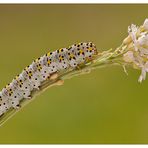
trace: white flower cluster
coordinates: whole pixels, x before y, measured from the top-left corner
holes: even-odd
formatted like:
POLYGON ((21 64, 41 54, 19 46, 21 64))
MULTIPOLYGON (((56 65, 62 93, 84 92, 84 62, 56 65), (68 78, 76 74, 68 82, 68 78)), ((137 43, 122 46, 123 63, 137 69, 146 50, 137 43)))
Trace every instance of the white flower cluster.
POLYGON ((130 40, 131 40, 130 45, 126 48, 128 48, 128 50, 123 56, 124 61, 128 63, 131 63, 135 69, 136 68, 141 69, 141 74, 138 81, 141 82, 143 81, 141 80, 145 80, 146 76, 146 72, 148 72, 148 19, 146 19, 144 23, 141 27, 137 27, 137 26, 132 24, 132 25, 128 27, 128 31, 130 40))

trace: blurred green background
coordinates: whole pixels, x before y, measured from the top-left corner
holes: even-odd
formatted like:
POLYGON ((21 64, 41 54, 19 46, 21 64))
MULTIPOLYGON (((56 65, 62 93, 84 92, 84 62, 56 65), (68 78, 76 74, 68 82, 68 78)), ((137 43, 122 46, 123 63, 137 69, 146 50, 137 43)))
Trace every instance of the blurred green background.
MULTIPOLYGON (((41 144, 78 143, 96 143, 100 144, 115 143, 148 143, 148 79, 141 84, 137 82, 140 72, 139 71, 128 68, 128 76, 124 73, 122 67, 117 66, 99 69, 94 71, 89 74, 66 80, 63 86, 50 88, 39 96, 32 102, 25 107, 4 125, 0 129, 0 143, 41 144)), ((46 5, 0 5, 0 67, 1 71, 0 76, 0 89, 11 81, 14 76, 20 73, 23 68, 32 62, 32 60, 46 53, 49 49, 54 50, 58 48, 65 47, 78 42, 89 41, 93 41, 99 50, 104 50, 117 47, 127 35, 127 27, 132 23, 139 25, 143 24, 144 19, 148 17, 148 5, 104 5, 100 4, 90 5, 91 4, 83 5, 53 5, 50 4, 46 5)))

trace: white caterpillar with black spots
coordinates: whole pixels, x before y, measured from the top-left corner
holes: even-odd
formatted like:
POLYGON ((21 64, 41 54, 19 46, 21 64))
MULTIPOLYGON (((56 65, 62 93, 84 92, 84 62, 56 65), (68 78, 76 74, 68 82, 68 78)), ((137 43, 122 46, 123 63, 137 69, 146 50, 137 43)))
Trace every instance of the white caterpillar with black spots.
POLYGON ((75 44, 71 46, 68 48, 62 48, 48 53, 37 59, 33 61, 31 65, 27 66, 22 72, 22 73, 15 77, 10 84, 9 84, 1 90, 0 95, 0 116, 4 114, 6 112, 11 108, 19 108, 20 104, 21 99, 30 99, 31 97, 31 93, 34 89, 38 90, 42 82, 43 82, 50 78, 50 77, 53 73, 57 73, 63 70, 71 68, 74 69, 79 66, 79 65, 84 64, 92 60, 95 55, 97 55, 97 51, 96 47, 93 43, 89 42, 87 43, 83 43, 75 44))

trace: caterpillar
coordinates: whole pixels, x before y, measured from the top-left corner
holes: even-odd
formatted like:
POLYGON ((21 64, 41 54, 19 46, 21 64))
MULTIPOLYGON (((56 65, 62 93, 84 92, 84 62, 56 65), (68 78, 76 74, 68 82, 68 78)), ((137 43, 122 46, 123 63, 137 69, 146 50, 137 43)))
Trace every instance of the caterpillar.
POLYGON ((7 112, 10 108, 12 108, 16 109, 20 107, 20 101, 24 99, 31 99, 31 92, 35 89, 39 90, 42 83, 43 82, 49 79, 52 75, 52 74, 61 72, 61 71, 69 69, 69 68, 74 69, 78 67, 82 64, 92 61, 92 60, 98 52, 96 46, 91 42, 87 42, 89 43, 81 43, 75 44, 67 48, 64 48, 58 49, 52 52, 49 52, 41 57, 35 60, 28 66, 18 75, 13 79, 11 83, 5 86, 0 92, 0 116, 1 116, 7 112))

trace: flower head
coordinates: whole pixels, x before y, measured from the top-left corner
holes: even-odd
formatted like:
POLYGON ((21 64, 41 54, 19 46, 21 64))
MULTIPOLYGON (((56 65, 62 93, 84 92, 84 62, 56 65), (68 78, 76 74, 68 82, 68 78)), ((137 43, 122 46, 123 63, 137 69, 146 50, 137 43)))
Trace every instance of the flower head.
POLYGON ((143 26, 139 27, 137 26, 132 24, 132 25, 128 27, 128 29, 129 37, 131 38, 131 42, 127 44, 131 44, 129 45, 127 47, 127 52, 123 55, 123 59, 126 63, 130 63, 135 68, 141 69, 141 74, 139 78, 139 82, 142 82, 142 80, 145 80, 146 76, 146 72, 148 72, 148 19, 146 19, 143 25, 143 26), (140 29, 143 27, 144 29, 145 30, 140 29))

